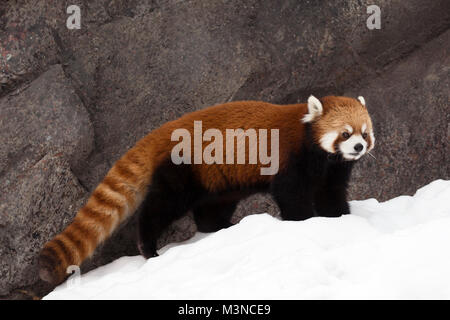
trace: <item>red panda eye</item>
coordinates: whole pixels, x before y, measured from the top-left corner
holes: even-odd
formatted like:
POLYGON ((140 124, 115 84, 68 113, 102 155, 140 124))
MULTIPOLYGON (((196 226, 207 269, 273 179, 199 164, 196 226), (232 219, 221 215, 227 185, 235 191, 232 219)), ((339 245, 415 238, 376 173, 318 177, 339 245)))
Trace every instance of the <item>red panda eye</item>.
POLYGON ((367 137, 367 133, 363 133, 362 135, 363 139, 366 139, 367 137))
POLYGON ((347 132, 343 132, 342 134, 343 138, 348 139, 350 136, 351 135, 347 132))

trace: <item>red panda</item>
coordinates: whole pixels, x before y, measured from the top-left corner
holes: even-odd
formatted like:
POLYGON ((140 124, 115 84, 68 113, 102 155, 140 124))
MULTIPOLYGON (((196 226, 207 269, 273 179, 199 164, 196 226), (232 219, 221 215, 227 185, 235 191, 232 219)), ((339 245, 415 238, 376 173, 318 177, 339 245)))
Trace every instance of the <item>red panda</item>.
POLYGON ((210 232, 230 226, 230 220, 239 200, 255 192, 269 192, 279 206, 282 218, 289 220, 303 220, 315 215, 333 217, 349 213, 346 191, 353 163, 373 148, 375 141, 371 120, 363 97, 354 98, 330 96, 320 99, 310 96, 306 104, 278 105, 254 101, 232 102, 211 107, 187 114, 156 129, 143 138, 117 161, 93 192, 85 206, 80 209, 72 223, 52 240, 46 243, 39 256, 39 275, 43 280, 56 284, 65 280, 67 267, 80 264, 92 254, 98 245, 110 236, 117 226, 141 207, 138 223, 138 246, 142 255, 147 258, 157 255, 156 241, 161 233, 175 220, 192 210, 199 231, 210 232), (175 164, 171 159, 171 151, 177 143, 171 139, 175 129, 183 128, 193 133, 194 121, 201 121, 204 128, 214 128, 224 132, 228 129, 279 129, 279 171, 273 175, 260 175, 263 163, 225 164, 221 163, 175 164))

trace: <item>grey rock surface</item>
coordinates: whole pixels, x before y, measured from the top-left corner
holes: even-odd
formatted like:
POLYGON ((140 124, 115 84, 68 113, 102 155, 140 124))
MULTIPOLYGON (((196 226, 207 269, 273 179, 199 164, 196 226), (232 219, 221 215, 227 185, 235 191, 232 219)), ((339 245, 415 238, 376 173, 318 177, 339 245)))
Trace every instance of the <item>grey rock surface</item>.
POLYGON ((51 234, 56 234, 74 215, 81 199, 86 194, 86 190, 80 186, 78 179, 73 175, 71 168, 79 168, 92 149, 93 143, 93 129, 87 112, 70 83, 65 76, 60 65, 55 65, 29 85, 18 91, 5 97, 0 100, 0 227, 0 295, 5 295, 12 289, 27 286, 36 282, 38 278, 34 268, 36 254, 51 234))
POLYGON ((93 148, 93 129, 88 113, 80 100, 70 82, 65 76, 63 70, 60 65, 54 65, 29 85, 0 100, 0 139, 2 147, 0 151, 0 175, 5 186, 9 185, 31 165, 50 152, 62 152, 69 161, 72 168, 79 171, 83 167, 83 163, 93 148))
MULTIPOLYGON (((257 99, 277 103, 304 102, 309 95, 364 95, 375 123, 377 143, 374 153, 376 160, 367 157, 357 165, 351 185, 351 199, 374 197, 381 200, 412 192, 436 178, 449 179, 449 48, 450 2, 446 0, 420 1, 381 0, 377 2, 381 9, 381 30, 368 30, 366 9, 372 2, 362 0, 314 1, 264 1, 214 0, 210 1, 144 0, 79 0, 82 17, 80 30, 67 30, 66 25, 66 8, 73 1, 9 1, 0 3, 0 294, 10 298, 24 297, 17 289, 21 288, 34 295, 41 295, 50 289, 37 280, 34 261, 39 246, 64 227, 114 162, 139 139, 156 127, 187 112, 227 101, 257 99)), ((82 267, 85 271, 124 255, 136 255, 135 222, 132 218, 82 267)), ((233 218, 235 223, 246 214, 268 212, 276 215, 278 211, 270 197, 256 194, 240 204, 233 218)), ((189 238, 197 230, 189 215, 173 225, 160 239, 160 245, 189 238)))
MULTIPOLYGON (((36 256, 49 236, 54 236, 74 217, 77 207, 81 206, 86 192, 79 184, 76 178, 72 173, 68 162, 60 155, 48 154, 26 170, 14 187, 13 192, 2 194, 0 208, 1 212, 0 219, 0 294, 5 295, 13 289, 25 287, 37 283, 39 278, 36 272, 36 256)), ((40 283, 34 288, 40 290, 49 288, 40 283)))
POLYGON ((413 195, 417 189, 437 179, 449 179, 450 173, 450 31, 447 31, 425 45, 375 79, 358 84, 357 88, 349 90, 349 95, 363 94, 374 121, 377 140, 377 145, 373 153, 376 158, 366 157, 359 162, 352 176, 351 195, 352 199, 364 199, 368 197, 385 200, 393 196, 404 194, 413 195))

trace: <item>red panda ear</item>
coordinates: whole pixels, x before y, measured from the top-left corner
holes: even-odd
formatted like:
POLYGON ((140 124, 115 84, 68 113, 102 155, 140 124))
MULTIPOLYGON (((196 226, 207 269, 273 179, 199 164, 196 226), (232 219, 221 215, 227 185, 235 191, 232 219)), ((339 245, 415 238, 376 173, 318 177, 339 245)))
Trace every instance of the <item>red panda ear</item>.
POLYGON ((307 102, 308 108, 308 113, 304 115, 302 121, 305 123, 311 122, 321 116, 323 112, 323 108, 322 104, 317 98, 312 95, 308 98, 308 104, 307 102))
POLYGON ((365 100, 363 96, 358 96, 358 98, 357 98, 361 103, 364 107, 365 105, 365 100))

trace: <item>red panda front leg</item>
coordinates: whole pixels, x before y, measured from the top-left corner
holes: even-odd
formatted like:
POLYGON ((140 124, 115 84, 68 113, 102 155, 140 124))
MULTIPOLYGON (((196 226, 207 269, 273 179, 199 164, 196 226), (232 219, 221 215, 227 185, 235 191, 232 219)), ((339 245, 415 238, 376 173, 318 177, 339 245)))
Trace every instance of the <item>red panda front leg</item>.
POLYGON ((353 161, 343 161, 329 164, 326 176, 322 185, 316 190, 314 198, 314 203, 317 214, 324 217, 338 217, 345 214, 349 214, 350 212, 349 206, 347 200, 347 193, 348 183, 353 165, 353 161))
POLYGON ((285 170, 277 174, 271 184, 270 191, 280 210, 280 214, 283 220, 304 220, 314 216, 313 202, 314 192, 314 182, 306 171, 304 166, 299 162, 295 161, 285 170))
POLYGON ((302 191, 298 189, 280 188, 272 191, 272 194, 280 210, 280 215, 283 220, 293 220, 295 221, 304 220, 314 216, 313 203, 313 199, 311 194, 305 190, 302 191))

